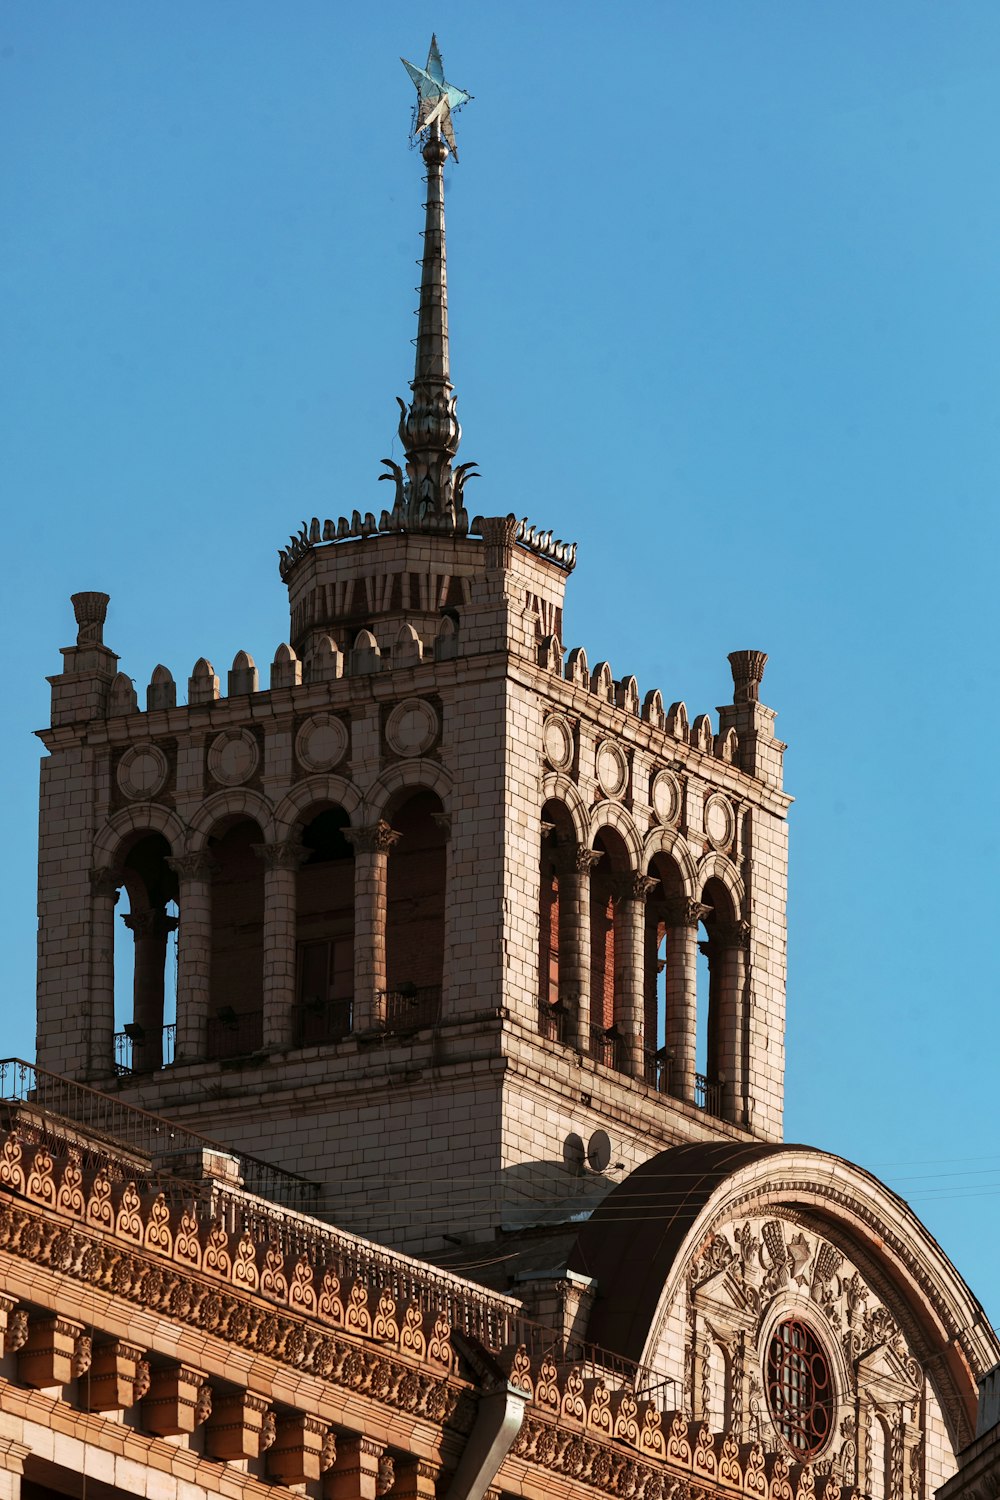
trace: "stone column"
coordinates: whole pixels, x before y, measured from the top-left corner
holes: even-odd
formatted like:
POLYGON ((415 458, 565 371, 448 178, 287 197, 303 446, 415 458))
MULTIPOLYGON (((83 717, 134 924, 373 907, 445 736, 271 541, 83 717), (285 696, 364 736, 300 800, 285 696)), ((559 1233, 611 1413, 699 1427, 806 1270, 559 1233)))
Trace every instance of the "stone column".
POLYGON ((589 1052, 591 935, 590 912, 590 872, 602 857, 601 853, 573 841, 558 844, 559 918, 559 998, 568 1015, 566 1041, 582 1054, 589 1052))
POLYGON ((295 997, 297 904, 296 873, 308 855, 308 850, 294 838, 279 843, 254 846, 255 852, 265 865, 263 939, 263 1003, 262 1046, 265 1052, 286 1049, 294 1044, 293 1027, 293 1012, 295 997))
POLYGON ((178 904, 180 915, 177 1015, 175 1061, 179 1063, 201 1060, 205 1053, 211 977, 211 881, 214 865, 207 851, 167 859, 167 863, 178 876, 179 885, 178 904))
POLYGON ((710 914, 712 908, 685 897, 669 897, 666 903, 666 1046, 668 1054, 672 1056, 671 1093, 693 1105, 695 1099, 697 1020, 697 931, 699 922, 710 914))
POLYGON ((616 1023, 621 1036, 621 1055, 619 1061, 620 1070, 632 1077, 643 1077, 643 1031, 645 1000, 645 900, 658 883, 656 879, 639 874, 630 873, 617 878, 615 885, 616 964, 616 1023))
POLYGON ((115 935, 114 918, 120 880, 108 866, 90 871, 91 906, 90 1015, 88 1077, 105 1078, 114 1073, 114 943, 115 935))
POLYGON ((720 965, 721 971, 716 979, 720 1001, 720 1021, 717 1045, 717 1065, 722 1101, 721 1113, 723 1118, 743 1127, 749 1123, 746 1068, 747 1012, 746 984, 750 929, 748 922, 737 920, 732 922, 714 923, 710 945, 710 964, 720 965))
POLYGON ((353 845, 355 852, 354 950, 354 1004, 353 1031, 363 1033, 380 1029, 385 1018, 387 881, 389 853, 401 835, 381 820, 367 827, 344 830, 344 835, 353 845))
POLYGON ((159 1070, 163 1064, 163 1043, 166 953, 168 937, 178 927, 178 919, 168 916, 164 908, 158 907, 123 915, 123 921, 134 937, 133 1021, 138 1033, 132 1040, 132 1068, 134 1072, 151 1072, 159 1070))

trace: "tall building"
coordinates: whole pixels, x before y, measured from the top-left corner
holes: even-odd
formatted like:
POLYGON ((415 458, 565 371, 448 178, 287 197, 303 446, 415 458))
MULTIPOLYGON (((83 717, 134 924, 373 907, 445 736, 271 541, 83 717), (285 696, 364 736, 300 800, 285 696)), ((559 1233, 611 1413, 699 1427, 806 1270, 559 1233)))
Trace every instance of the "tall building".
POLYGON ((104 636, 107 595, 74 595, 78 633, 53 684, 40 816, 38 1068, 6 1067, 0 1222, 8 1436, 8 1494, 74 1493, 74 1471, 119 1494, 255 1493, 267 1483, 336 1496, 483 1495, 742 1493, 770 1500, 861 1492, 878 1500, 921 1500, 949 1478, 974 1429, 977 1384, 1000 1354, 980 1306, 906 1205, 859 1168, 783 1140, 787 806, 774 711, 762 703, 763 652, 732 652, 733 696, 712 721, 565 646, 564 605, 577 550, 535 521, 473 513, 449 362, 443 173, 463 92, 448 83, 434 42, 424 69, 411 66, 427 184, 416 364, 398 425, 406 468, 387 463, 390 500, 381 512, 307 521, 280 555, 291 621, 262 688, 255 663, 241 651, 225 680, 200 659, 181 705, 171 672, 157 667, 142 705, 104 636), (132 1014, 116 1032, 116 927, 131 934, 132 1014), (167 954, 177 941, 176 1015, 168 1009, 167 954), (65 1437, 38 1457, 39 1430, 65 1437))

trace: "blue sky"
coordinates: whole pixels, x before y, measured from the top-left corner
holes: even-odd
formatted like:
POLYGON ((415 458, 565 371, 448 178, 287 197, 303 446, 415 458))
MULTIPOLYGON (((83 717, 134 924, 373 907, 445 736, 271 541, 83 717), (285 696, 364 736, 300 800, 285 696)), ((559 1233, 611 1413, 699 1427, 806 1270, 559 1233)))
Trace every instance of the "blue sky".
POLYGON ((993 1, 662 0, 657 4, 471 4, 442 12, 424 4, 120 3, 7 0, 0 13, 0 137, 3 141, 0 441, 7 555, 2 598, 7 687, 2 773, 9 792, 2 901, 7 970, 2 1052, 32 1053, 36 728, 47 722, 46 678, 73 637, 70 592, 102 588, 112 595, 107 638, 141 691, 161 659, 181 681, 204 653, 222 674, 243 647, 265 668, 288 626, 275 552, 304 517, 380 508, 379 459, 396 453, 394 400, 411 374, 421 163, 406 147, 412 89, 397 57, 421 61, 436 27, 450 77, 477 97, 457 121, 462 160, 447 181, 454 373, 477 511, 517 511, 581 545, 568 597, 566 641, 701 713, 730 696, 727 651, 750 646, 770 652, 764 696, 779 712, 793 806, 787 1136, 833 1149, 873 1169, 914 1204, 994 1316, 999 1317, 1000 1153, 996 1137, 998 791, 980 749, 1000 743, 996 685, 998 522, 1000 10, 993 1))

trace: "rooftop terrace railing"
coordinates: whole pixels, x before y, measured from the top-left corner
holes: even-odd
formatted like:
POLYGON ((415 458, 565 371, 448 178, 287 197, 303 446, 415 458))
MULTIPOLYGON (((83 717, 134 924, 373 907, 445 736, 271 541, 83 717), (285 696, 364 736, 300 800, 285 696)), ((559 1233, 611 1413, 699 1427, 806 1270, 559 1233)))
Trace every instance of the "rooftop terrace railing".
POLYGON ((318 1199, 318 1186, 305 1178, 213 1140, 86 1085, 36 1067, 20 1058, 0 1059, 0 1103, 28 1105, 42 1120, 39 1129, 56 1144, 64 1138, 57 1126, 69 1125, 98 1138, 113 1150, 117 1147, 149 1159, 152 1170, 169 1171, 173 1162, 181 1166, 206 1152, 234 1159, 246 1192, 304 1212, 313 1211, 318 1199), (46 1127, 45 1116, 53 1117, 51 1127, 46 1127))

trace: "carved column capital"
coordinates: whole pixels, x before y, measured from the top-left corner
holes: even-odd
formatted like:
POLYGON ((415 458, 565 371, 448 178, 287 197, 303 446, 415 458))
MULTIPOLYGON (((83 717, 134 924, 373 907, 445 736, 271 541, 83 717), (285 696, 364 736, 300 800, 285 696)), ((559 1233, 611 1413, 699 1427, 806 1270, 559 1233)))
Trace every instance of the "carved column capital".
POLYGON ((668 927, 682 928, 686 927, 695 928, 713 912, 711 907, 684 896, 667 897, 665 904, 665 922, 668 927))
POLYGON ((181 881, 195 880, 208 883, 211 879, 217 867, 207 850, 167 858, 166 863, 181 881))
POLYGON ((639 874, 629 872, 613 878, 613 893, 615 901, 631 901, 644 902, 660 882, 657 878, 649 877, 639 874))
POLYGON ((356 854, 365 853, 388 853, 402 836, 384 820, 378 820, 376 823, 358 828, 345 828, 342 833, 346 840, 353 845, 356 854))
POLYGON ((452 822, 451 814, 446 812, 437 812, 431 813, 431 819, 438 828, 442 830, 446 839, 450 839, 452 822))
POLYGON ((308 859, 310 851, 296 839, 290 839, 270 844, 255 844, 251 846, 255 855, 261 860, 267 870, 296 870, 308 859))
POLYGON ((559 872, 565 874, 589 875, 603 857, 602 852, 593 850, 582 844, 572 841, 560 841, 557 845, 557 857, 559 872))
POLYGON ((750 943, 751 928, 749 923, 741 919, 733 921, 719 922, 713 923, 712 939, 722 947, 727 949, 748 950, 750 943))
POLYGON ((93 868, 89 873, 90 884, 93 895, 100 897, 110 897, 117 902, 121 880, 119 875, 110 867, 93 868))
POLYGON ((166 937, 179 926, 179 917, 170 916, 161 908, 151 908, 146 910, 121 915, 123 923, 133 934, 137 940, 150 937, 166 937))

